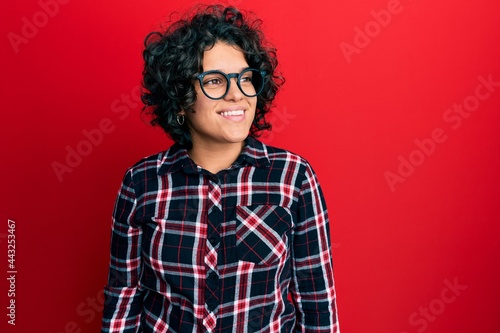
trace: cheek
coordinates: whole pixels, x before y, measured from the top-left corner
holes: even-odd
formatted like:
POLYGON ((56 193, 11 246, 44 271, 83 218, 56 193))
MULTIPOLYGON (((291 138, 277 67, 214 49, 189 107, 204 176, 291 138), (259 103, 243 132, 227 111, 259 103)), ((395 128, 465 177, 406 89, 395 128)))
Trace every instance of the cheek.
POLYGON ((203 95, 198 93, 197 96, 195 103, 193 105, 192 109, 198 113, 208 112, 206 111, 208 111, 214 107, 214 102, 203 95))

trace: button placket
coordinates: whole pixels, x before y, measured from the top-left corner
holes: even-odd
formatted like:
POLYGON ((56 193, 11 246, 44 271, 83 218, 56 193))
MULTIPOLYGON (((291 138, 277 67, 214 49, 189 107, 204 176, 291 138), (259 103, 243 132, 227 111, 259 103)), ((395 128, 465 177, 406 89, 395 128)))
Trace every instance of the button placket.
POLYGON ((208 215, 207 236, 206 245, 207 249, 205 257, 206 273, 205 305, 208 312, 204 320, 205 327, 210 331, 214 330, 217 320, 216 312, 220 302, 219 277, 217 265, 218 257, 218 251, 220 244, 220 236, 218 231, 222 216, 221 203, 221 189, 218 177, 212 174, 209 179, 207 207, 208 215))

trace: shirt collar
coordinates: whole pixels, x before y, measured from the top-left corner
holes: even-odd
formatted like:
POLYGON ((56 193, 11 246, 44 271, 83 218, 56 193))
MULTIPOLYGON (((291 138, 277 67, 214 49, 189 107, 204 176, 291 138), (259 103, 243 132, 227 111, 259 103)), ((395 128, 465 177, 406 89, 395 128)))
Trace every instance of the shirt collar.
MULTIPOLYGON (((159 176, 171 173, 181 170, 189 174, 197 173, 198 171, 197 165, 192 160, 189 156, 187 149, 177 144, 174 144, 166 151, 161 159, 160 166, 158 172, 159 176)), ((271 165, 268 157, 267 146, 253 137, 247 137, 242 151, 232 167, 242 167, 246 165, 251 165, 257 167, 267 167, 271 165)))

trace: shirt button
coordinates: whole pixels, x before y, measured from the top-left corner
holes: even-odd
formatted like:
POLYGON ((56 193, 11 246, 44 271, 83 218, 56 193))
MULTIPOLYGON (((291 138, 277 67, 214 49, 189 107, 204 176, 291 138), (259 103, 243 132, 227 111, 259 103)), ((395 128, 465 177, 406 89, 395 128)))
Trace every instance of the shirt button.
POLYGON ((207 307, 210 312, 212 312, 217 308, 217 304, 213 303, 208 304, 207 302, 207 307))
POLYGON ((218 239, 214 237, 210 237, 212 238, 209 238, 209 242, 213 245, 215 246, 218 242, 218 239))
POLYGON ((218 278, 218 277, 217 273, 213 272, 212 271, 209 275, 209 277, 212 281, 216 281, 218 278))

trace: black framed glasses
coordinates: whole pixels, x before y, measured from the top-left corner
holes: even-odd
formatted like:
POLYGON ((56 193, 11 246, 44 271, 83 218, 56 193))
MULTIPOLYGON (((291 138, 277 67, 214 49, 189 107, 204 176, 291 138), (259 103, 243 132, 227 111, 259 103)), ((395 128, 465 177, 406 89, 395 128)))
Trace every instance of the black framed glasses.
POLYGON ((266 76, 266 71, 251 68, 247 68, 240 73, 231 73, 227 74, 217 70, 212 70, 201 73, 196 77, 199 81, 201 89, 206 96, 211 99, 216 100, 224 98, 227 94, 230 88, 232 78, 237 78, 236 82, 238 87, 243 94, 248 97, 254 97, 260 94, 264 88, 266 76))

